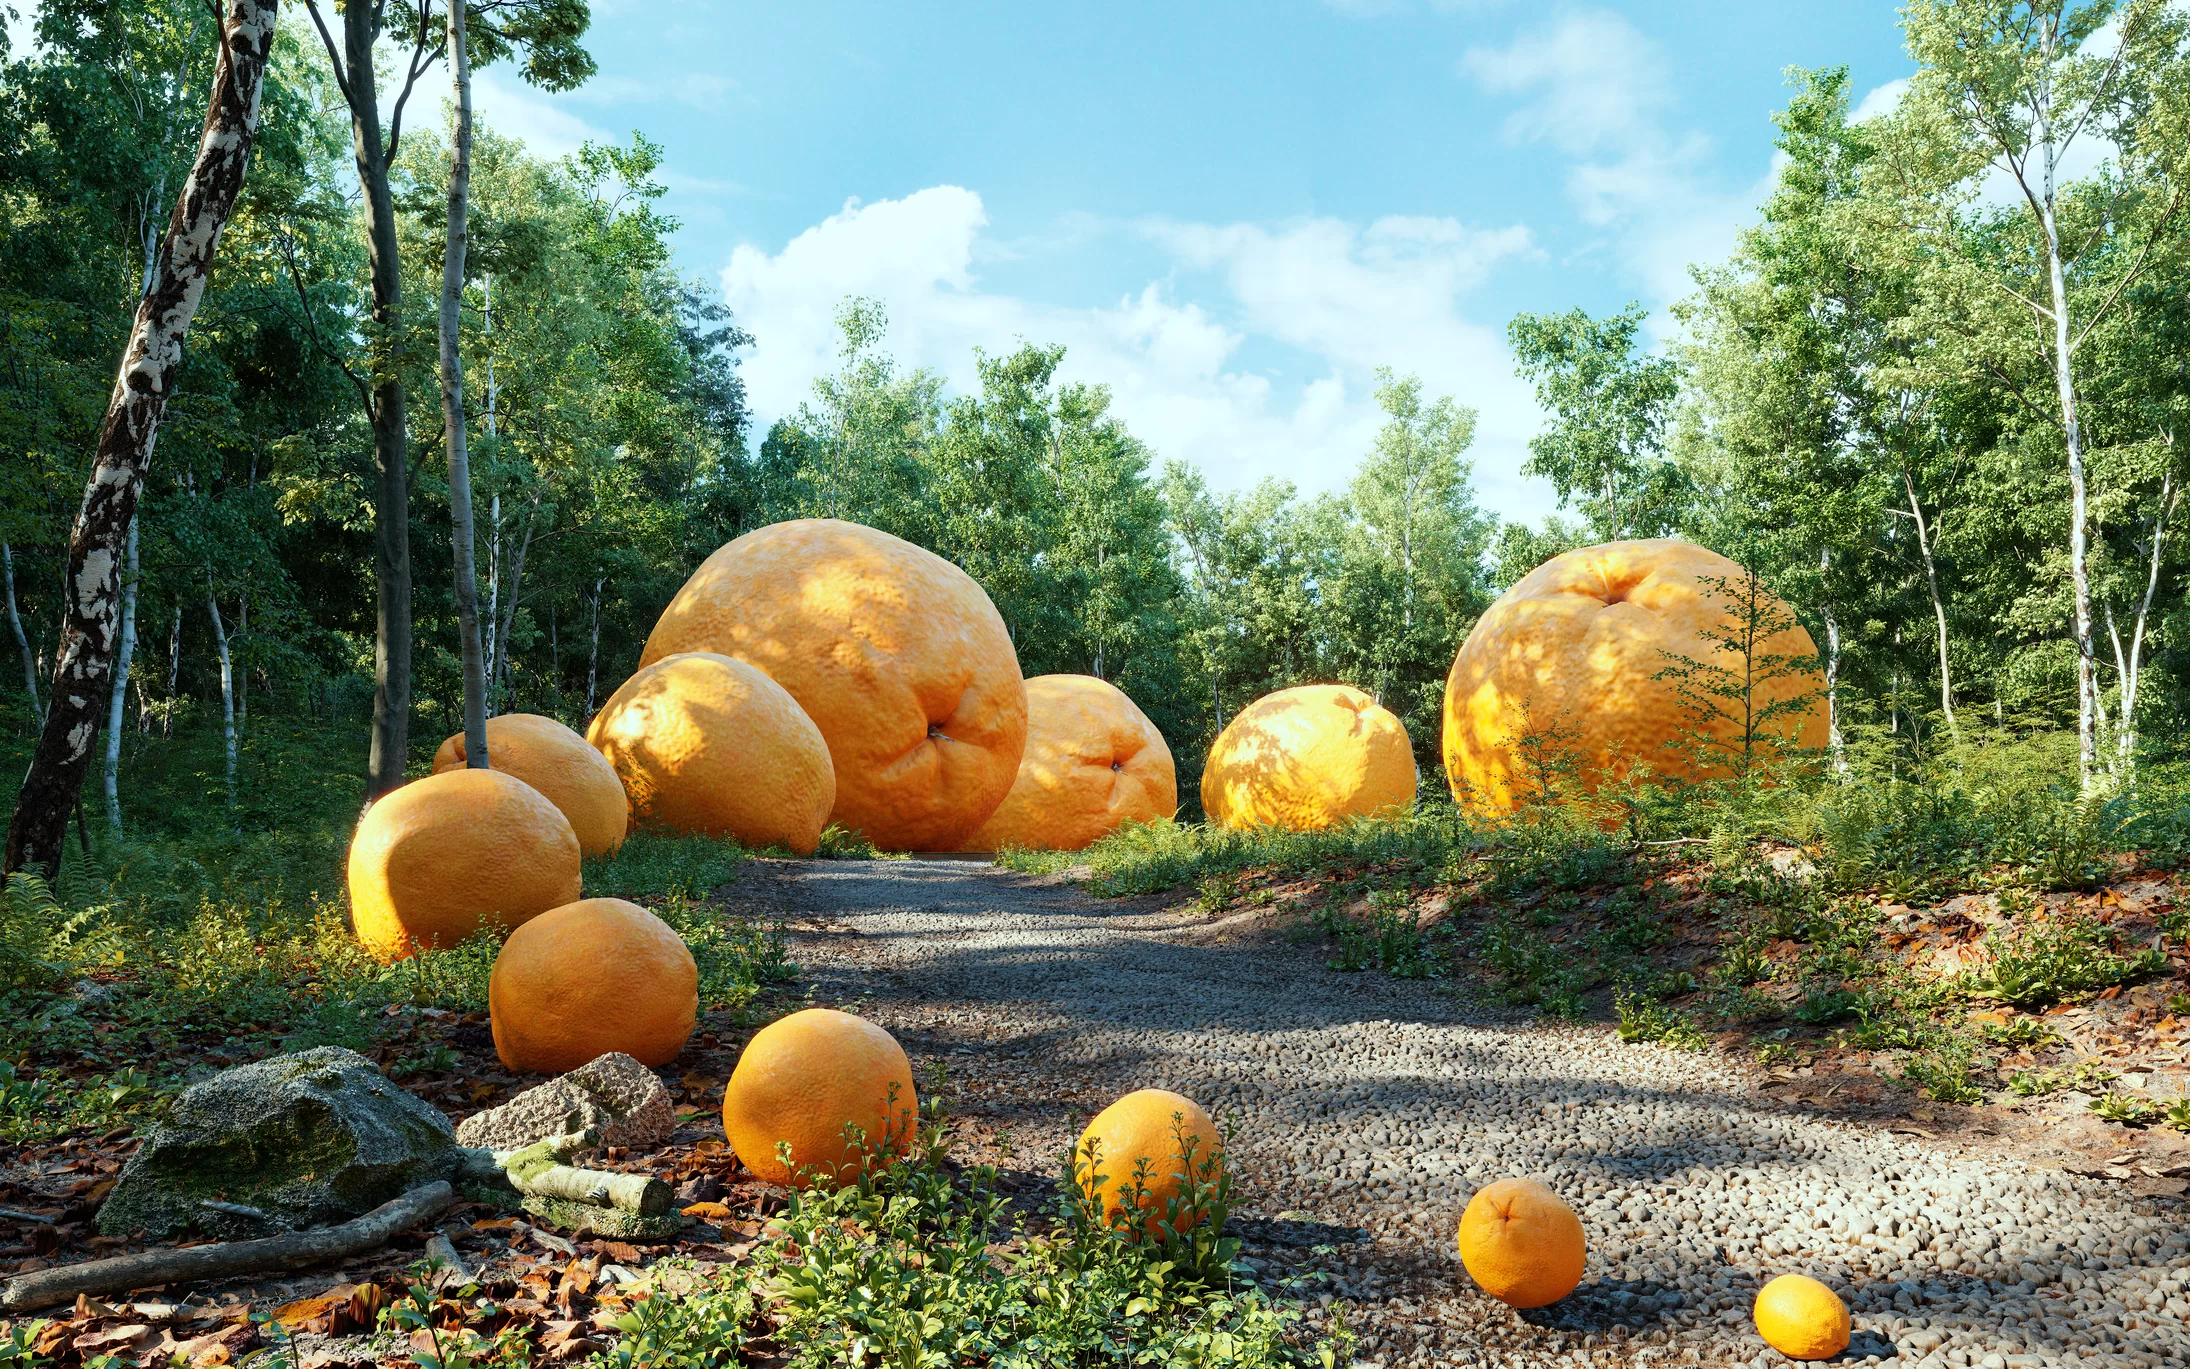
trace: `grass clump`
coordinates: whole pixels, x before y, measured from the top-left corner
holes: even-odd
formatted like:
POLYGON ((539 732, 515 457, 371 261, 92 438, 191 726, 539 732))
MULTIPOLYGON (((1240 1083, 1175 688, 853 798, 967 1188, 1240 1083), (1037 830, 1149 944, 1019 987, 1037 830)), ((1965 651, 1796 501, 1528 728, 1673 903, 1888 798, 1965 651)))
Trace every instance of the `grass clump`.
MULTIPOLYGON (((1074 1158, 1067 1156, 1047 1213, 1032 1216, 1011 1207, 992 1167, 947 1165, 947 1120, 930 1090, 919 1140, 902 1156, 867 1168, 856 1183, 839 1191, 799 1190, 773 1226, 777 1235, 746 1272, 758 1323, 790 1369, 814 1369, 846 1363, 1026 1366, 1158 1363, 1193 1366, 1329 1365, 1341 1361, 1329 1348, 1310 1344, 1285 1287, 1264 1288, 1237 1259, 1237 1242, 1223 1233, 1231 1192, 1214 1156, 1189 1163, 1181 1194, 1150 1232, 1137 1221, 1110 1223, 1084 1199, 1074 1158)), ((717 1306, 741 1305, 718 1285, 717 1306)))
POLYGON ((2076 995, 2128 983, 2167 970, 2165 953, 2145 946, 2121 954, 2114 931, 2086 917, 2070 916, 2002 926, 1987 934, 1985 944, 1989 961, 1970 988, 1976 993, 2021 1008, 2048 1005, 2076 995))

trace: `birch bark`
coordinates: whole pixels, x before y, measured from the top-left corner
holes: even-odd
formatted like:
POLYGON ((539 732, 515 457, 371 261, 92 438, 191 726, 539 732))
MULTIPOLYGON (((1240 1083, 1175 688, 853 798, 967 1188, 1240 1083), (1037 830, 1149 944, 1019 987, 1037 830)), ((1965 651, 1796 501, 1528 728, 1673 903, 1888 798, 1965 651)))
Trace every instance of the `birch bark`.
POLYGON ((67 819, 79 803, 114 665, 124 548, 187 331, 202 298, 219 240, 242 186, 258 125, 262 84, 276 29, 278 0, 225 0, 220 25, 221 50, 195 161, 178 195, 151 289, 141 298, 99 438, 94 465, 69 543, 69 578, 53 679, 53 697, 0 854, 0 871, 34 868, 57 878, 67 819))

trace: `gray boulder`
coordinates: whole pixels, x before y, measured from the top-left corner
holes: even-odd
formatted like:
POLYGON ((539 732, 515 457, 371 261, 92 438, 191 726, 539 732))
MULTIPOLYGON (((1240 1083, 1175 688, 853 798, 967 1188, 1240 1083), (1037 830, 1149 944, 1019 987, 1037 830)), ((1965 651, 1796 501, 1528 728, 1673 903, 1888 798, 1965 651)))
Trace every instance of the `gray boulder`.
POLYGON ((125 1167, 97 1219, 102 1233, 117 1236, 139 1229, 161 1238, 193 1227, 215 1238, 234 1239, 336 1223, 361 1215, 417 1185, 464 1176, 467 1159, 443 1113, 391 1083, 368 1058, 342 1047, 323 1047, 238 1066, 185 1089, 168 1115, 125 1167))
POLYGON ((678 1125, 673 1100, 657 1074, 629 1055, 611 1052, 544 1084, 524 1091, 504 1104, 466 1118, 455 1131, 462 1144, 497 1151, 514 1151, 553 1137, 588 1131, 596 1133, 600 1147, 648 1148, 666 1141, 678 1125))

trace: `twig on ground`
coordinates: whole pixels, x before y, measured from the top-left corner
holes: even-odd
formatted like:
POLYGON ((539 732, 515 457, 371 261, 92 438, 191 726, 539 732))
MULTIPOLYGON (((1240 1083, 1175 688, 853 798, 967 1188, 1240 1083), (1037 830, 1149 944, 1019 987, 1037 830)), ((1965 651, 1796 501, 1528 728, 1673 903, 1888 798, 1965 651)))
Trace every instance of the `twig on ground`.
POLYGON ((65 1302, 80 1294, 99 1295, 160 1285, 295 1268, 351 1255, 379 1246, 401 1232, 439 1215, 458 1201, 452 1185, 438 1181, 411 1190, 359 1218, 334 1226, 247 1241, 162 1249, 46 1269, 15 1277, 0 1287, 0 1312, 18 1312, 65 1302))

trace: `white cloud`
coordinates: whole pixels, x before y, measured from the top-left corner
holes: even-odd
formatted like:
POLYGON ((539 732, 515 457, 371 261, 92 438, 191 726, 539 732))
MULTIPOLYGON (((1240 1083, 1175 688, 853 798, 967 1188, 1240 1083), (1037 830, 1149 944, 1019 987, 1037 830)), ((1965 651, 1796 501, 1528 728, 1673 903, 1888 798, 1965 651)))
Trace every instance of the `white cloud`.
POLYGON ((574 154, 585 141, 614 142, 621 139, 586 122, 561 103, 491 70, 473 74, 474 108, 478 118, 496 132, 522 141, 534 155, 553 158, 574 154))
POLYGON ((1887 82, 1868 91, 1849 116, 1852 122, 1859 122, 1891 113, 1897 109, 1910 87, 1910 78, 1902 77, 1887 82))
MULTIPOLYGON (((742 366, 761 423, 796 409, 816 377, 838 365, 833 314, 846 294, 880 298, 891 316, 887 346, 903 366, 930 366, 961 392, 974 386, 973 349, 1004 350, 1020 339, 1067 346, 1066 377, 1110 385, 1120 417, 1161 456, 1192 461, 1219 487, 1240 488, 1269 473, 1312 490, 1336 489, 1347 481, 1381 421, 1372 399, 1374 366, 1391 363, 1422 375, 1431 392, 1452 394, 1483 412, 1476 462, 1487 504, 1530 517, 1550 506, 1545 492, 1516 475, 1537 416, 1495 328, 1466 320, 1462 297, 1497 261, 1531 250, 1525 230, 1476 230, 1447 219, 1386 218, 1363 227, 1323 218, 1274 225, 1147 222, 1101 229, 1133 234, 1165 255, 1169 271, 1105 305, 1055 305, 987 289, 976 266, 999 255, 980 195, 959 186, 937 186, 893 201, 855 202, 773 251, 750 243, 737 246, 721 276, 726 300, 758 341, 742 366), (1241 359, 1248 352, 1296 357, 1296 367, 1257 369, 1241 359)), ((1057 242, 1083 243, 1098 230, 1077 219, 1057 242)))
POLYGON ((1657 305, 1667 304, 1690 291, 1689 263, 1723 258, 1771 184, 1768 166, 1753 183, 1726 190, 1711 174, 1716 149, 1705 133, 1668 126, 1672 102, 1671 64, 1659 46, 1618 13, 1586 10, 1571 13, 1521 34, 1506 48, 1473 47, 1461 58, 1461 71, 1489 94, 1517 100, 1502 128, 1511 143, 1544 143, 1571 159, 1566 187, 1584 225, 1603 231, 1603 241, 1657 305))

